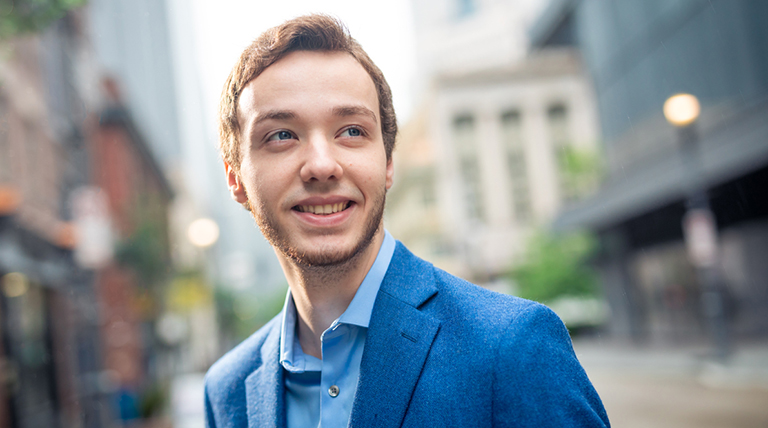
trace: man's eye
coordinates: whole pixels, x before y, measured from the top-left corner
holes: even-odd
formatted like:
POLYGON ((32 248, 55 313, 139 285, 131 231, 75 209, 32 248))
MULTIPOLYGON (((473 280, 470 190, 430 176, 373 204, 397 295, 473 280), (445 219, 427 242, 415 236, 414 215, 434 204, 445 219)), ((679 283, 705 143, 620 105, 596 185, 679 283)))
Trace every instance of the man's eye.
POLYGON ((279 131, 269 137, 267 141, 282 140, 286 140, 295 138, 293 134, 288 131, 279 131))
POLYGON ((345 130, 339 135, 342 137, 358 137, 362 135, 362 131, 358 128, 349 128, 345 130))

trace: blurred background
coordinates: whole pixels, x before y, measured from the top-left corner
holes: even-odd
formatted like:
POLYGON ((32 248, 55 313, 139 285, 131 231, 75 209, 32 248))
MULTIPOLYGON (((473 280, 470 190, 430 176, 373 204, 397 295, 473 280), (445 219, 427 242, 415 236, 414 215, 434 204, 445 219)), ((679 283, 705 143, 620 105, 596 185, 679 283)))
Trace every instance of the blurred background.
POLYGON ((280 311, 287 286, 275 256, 247 213, 229 198, 216 148, 216 106, 221 86, 240 52, 262 31, 298 14, 321 11, 341 18, 386 75, 392 87, 401 130, 395 155, 395 185, 388 194, 385 227, 417 254, 444 269, 490 289, 543 302, 557 311, 572 334, 575 348, 616 427, 768 427, 768 25, 768 2, 757 0, 405 0, 364 3, 344 0, 275 2, 223 0, 0 0, 0 427, 203 427, 202 384, 205 371, 218 358, 280 311))

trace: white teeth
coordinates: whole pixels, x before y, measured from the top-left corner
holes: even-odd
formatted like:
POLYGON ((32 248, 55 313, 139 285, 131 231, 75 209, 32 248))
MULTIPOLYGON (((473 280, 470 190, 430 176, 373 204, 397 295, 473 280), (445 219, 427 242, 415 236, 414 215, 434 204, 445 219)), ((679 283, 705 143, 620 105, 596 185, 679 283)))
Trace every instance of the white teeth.
POLYGON ((314 214, 325 215, 335 213, 344 210, 349 204, 345 202, 346 203, 342 203, 319 205, 302 205, 298 206, 298 211, 303 212, 309 212, 314 214))

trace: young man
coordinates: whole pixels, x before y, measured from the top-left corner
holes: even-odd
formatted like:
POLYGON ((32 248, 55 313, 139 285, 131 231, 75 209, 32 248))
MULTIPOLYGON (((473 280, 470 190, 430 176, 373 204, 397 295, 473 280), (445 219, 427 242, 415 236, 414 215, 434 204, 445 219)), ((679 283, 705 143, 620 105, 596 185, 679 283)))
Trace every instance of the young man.
POLYGON ((584 426, 608 426, 608 420, 600 400, 575 356, 566 330, 555 314, 540 304, 490 292, 452 276, 413 255, 383 229, 382 216, 386 193, 393 181, 392 153, 397 130, 390 90, 381 72, 338 20, 314 15, 296 18, 266 32, 244 51, 229 77, 220 103, 220 143, 231 195, 251 212, 262 232, 274 248, 290 286, 284 309, 270 322, 216 363, 207 374, 205 399, 208 427, 307 427, 584 426))

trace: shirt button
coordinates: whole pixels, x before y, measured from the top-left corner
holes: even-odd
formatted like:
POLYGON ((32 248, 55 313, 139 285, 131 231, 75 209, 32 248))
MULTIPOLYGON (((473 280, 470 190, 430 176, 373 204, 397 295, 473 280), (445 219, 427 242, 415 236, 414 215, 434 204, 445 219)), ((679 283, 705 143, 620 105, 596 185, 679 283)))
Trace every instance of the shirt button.
POLYGON ((331 397, 337 397, 340 391, 338 386, 336 385, 331 385, 333 386, 329 387, 328 392, 331 397))

